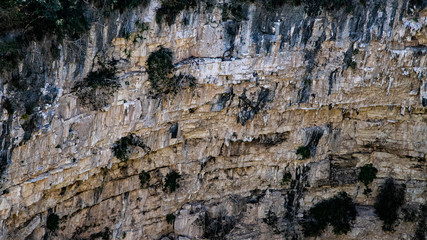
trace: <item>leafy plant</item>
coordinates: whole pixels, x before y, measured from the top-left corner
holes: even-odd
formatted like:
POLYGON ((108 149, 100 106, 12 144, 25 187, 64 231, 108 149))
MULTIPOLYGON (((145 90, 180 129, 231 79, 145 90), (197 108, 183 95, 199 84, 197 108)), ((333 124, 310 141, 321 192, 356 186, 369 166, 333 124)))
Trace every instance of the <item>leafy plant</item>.
POLYGON ((139 175, 139 177, 141 188, 143 188, 147 186, 148 186, 150 179, 150 174, 147 172, 143 170, 139 175))
POLYGON ((47 229, 48 229, 53 232, 55 232, 59 227, 59 220, 60 220, 59 216, 54 213, 53 213, 48 216, 46 224, 47 229))
POLYGON ((30 0, 8 0, 0 6, 0 17, 7 19, 0 27, 0 32, 4 32, 12 30, 21 29, 25 30, 26 34, 26 37, 40 39, 47 34, 54 34, 60 37, 64 37, 66 35, 75 38, 80 34, 84 32, 88 29, 88 24, 84 14, 83 5, 83 1, 67 0, 54 0, 50 1, 30 0))
POLYGON ((130 134, 130 135, 123 137, 117 141, 115 143, 112 149, 114 154, 119 160, 124 161, 128 160, 130 153, 131 155, 132 147, 140 147, 145 150, 143 151, 149 152, 152 150, 151 149, 143 143, 143 142, 139 137, 134 134, 130 134))
POLYGON ((166 215, 166 220, 168 224, 173 224, 176 218, 176 216, 172 213, 166 215))
POLYGON ((84 80, 76 84, 73 89, 76 93, 78 97, 82 104, 89 107, 94 110, 98 110, 108 105, 114 93, 120 86, 120 84, 117 77, 115 76, 117 72, 116 61, 111 61, 107 63, 100 62, 100 68, 95 71, 90 72, 84 80))
POLYGON ((374 204, 375 212, 379 218, 383 221, 383 231, 393 231, 395 222, 398 218, 398 211, 404 203, 405 195, 405 185, 397 185, 393 179, 389 177, 383 184, 380 188, 374 204))
POLYGON ((160 49, 150 54, 149 58, 148 58, 147 62, 148 70, 147 68, 148 75, 148 79, 150 82, 153 89, 159 92, 167 92, 172 91, 174 87, 170 75, 173 73, 174 67, 172 60, 173 55, 171 50, 160 46, 160 49))
POLYGON ((373 165, 371 164, 367 164, 363 166, 362 166, 359 173, 358 178, 358 180, 364 184, 365 186, 364 194, 367 195, 372 191, 368 186, 369 184, 373 182, 373 181, 376 177, 377 172, 378 172, 377 168, 373 167, 373 165))
POLYGON ((180 14, 181 11, 197 6, 197 1, 195 0, 161 0, 161 5, 159 9, 157 9, 156 16, 156 23, 160 23, 164 17, 165 19, 168 24, 168 25, 172 25, 175 21, 176 17, 180 14))
POLYGON ((14 68, 17 67, 19 60, 23 57, 22 50, 22 41, 17 39, 12 39, 14 40, 11 40, 0 42, 0 73, 4 70, 9 70, 14 68))
POLYGON ((333 232, 336 234, 345 234, 351 230, 351 222, 355 220, 357 212, 353 201, 348 194, 344 192, 341 192, 332 198, 327 200, 322 201, 318 203, 310 209, 305 219, 302 224, 305 237, 306 236, 317 236, 321 235, 322 231, 330 224, 333 228, 333 232))
POLYGON ((166 48, 160 47, 160 49, 150 54, 149 58, 147 60, 147 64, 148 68, 147 71, 149 80, 154 91, 158 94, 165 94, 173 92, 175 93, 182 87, 186 85, 193 87, 196 85, 196 80, 193 76, 189 75, 185 75, 181 74, 172 76, 172 75, 175 70, 172 60, 173 56, 172 51, 166 48))
POLYGON ((290 182, 292 178, 292 174, 289 172, 284 172, 283 175, 281 183, 281 185, 285 185, 290 182))
POLYGON ((145 7, 149 4, 151 0, 93 0, 94 4, 95 2, 95 7, 99 8, 104 10, 104 14, 107 15, 111 12, 117 10, 119 10, 121 14, 122 13, 127 9, 132 9, 139 6, 145 7))
POLYGON ((167 174, 165 180, 164 188, 163 189, 164 191, 173 192, 178 188, 180 187, 179 183, 178 182, 181 177, 181 174, 180 174, 174 170, 173 171, 167 174))
POLYGON ((310 157, 310 150, 308 146, 299 146, 296 152, 296 154, 298 154, 302 156, 302 159, 306 159, 310 157))

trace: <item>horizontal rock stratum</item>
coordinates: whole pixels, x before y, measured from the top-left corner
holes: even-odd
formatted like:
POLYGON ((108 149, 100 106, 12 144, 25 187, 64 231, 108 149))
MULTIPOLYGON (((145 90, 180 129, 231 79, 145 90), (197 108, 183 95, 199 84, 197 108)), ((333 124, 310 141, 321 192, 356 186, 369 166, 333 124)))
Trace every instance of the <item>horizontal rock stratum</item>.
MULTIPOLYGON (((357 214, 348 231, 338 234, 333 224, 320 231, 317 239, 421 239, 425 234, 427 191, 427 2, 410 0, 296 1, 157 1, 153 0, 106 12, 101 11, 94 0, 84 6, 89 29, 76 37, 56 38, 52 35, 29 41, 16 68, 0 73, 1 125, 0 239, 244 239, 316 239, 306 232, 315 207, 345 192, 354 204, 357 214), (388 179, 404 189, 404 203, 398 206, 392 232, 386 229, 376 204, 388 179), (359 179, 361 168, 369 163, 377 169, 375 178, 368 186, 370 193, 359 179)), ((1 45, 18 34, 20 30, 10 30, 2 36, 1 45)))

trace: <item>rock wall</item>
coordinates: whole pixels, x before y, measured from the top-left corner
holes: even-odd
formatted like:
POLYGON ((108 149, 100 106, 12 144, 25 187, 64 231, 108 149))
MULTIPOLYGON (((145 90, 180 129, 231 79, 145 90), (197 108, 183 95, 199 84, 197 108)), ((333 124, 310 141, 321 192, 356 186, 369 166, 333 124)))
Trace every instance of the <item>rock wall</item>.
MULTIPOLYGON (((413 239, 418 223, 400 219, 393 232, 384 232, 372 206, 379 187, 389 176, 406 185, 405 206, 418 206, 426 202, 427 150, 427 8, 415 8, 406 0, 375 0, 355 7, 350 13, 342 9, 321 12, 316 18, 306 14, 303 6, 286 5, 271 12, 256 4, 244 4, 244 19, 225 17, 223 1, 208 9, 205 4, 183 11, 172 25, 155 23, 155 13, 160 3, 154 0, 146 7, 140 7, 122 13, 117 12, 93 22, 89 33, 76 41, 63 40, 58 60, 53 60, 47 55, 44 42, 34 43, 17 73, 4 74, 1 78, 2 116, 2 176, 0 202, 0 239, 303 239, 302 229, 299 223, 311 206, 342 191, 347 192, 357 204, 358 215, 350 232, 345 235, 333 235, 331 228, 321 235, 321 239, 413 239), (109 105, 97 111, 90 109, 79 100, 72 87, 97 68, 99 59, 116 60, 121 87, 114 94, 109 105), (146 69, 146 60, 160 45, 172 50, 177 73, 190 74, 198 80, 196 88, 182 88, 176 93, 153 96, 146 69), (112 149, 116 141, 130 134, 137 136, 150 150, 134 146, 128 160, 122 161, 114 157, 112 149), (378 170, 377 177, 371 185, 373 192, 367 196, 363 192, 364 187, 357 179, 359 168, 371 162, 378 170), (38 104, 34 113, 25 117, 23 111, 7 111, 5 99, 38 104), (179 188, 172 193, 164 189, 165 177, 172 171, 180 172, 179 188), (53 214, 59 216, 59 229, 52 231, 47 227, 48 216, 53 214), (309 146, 311 156, 304 160, 296 152, 299 146, 309 146), (18 92, 11 87, 15 74, 26 88, 18 92), (135 23, 146 22, 150 30, 140 33, 135 23), (143 171, 149 173, 150 181, 141 185, 140 175, 143 171), (282 177, 288 171, 292 176, 290 183, 282 184, 282 177), (273 223, 265 220, 269 211, 278 218, 273 223), (166 222, 168 213, 177 216, 171 225, 166 222), (141 33, 144 40, 134 42, 128 40, 141 33)), ((93 98, 100 97, 94 89, 93 98)))

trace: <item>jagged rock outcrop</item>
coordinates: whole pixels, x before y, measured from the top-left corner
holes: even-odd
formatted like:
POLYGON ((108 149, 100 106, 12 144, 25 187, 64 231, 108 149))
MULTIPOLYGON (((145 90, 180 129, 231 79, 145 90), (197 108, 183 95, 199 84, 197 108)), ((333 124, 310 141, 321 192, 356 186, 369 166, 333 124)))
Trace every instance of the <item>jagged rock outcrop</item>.
MULTIPOLYGON (((329 227, 320 237, 326 239, 413 239, 422 229, 427 179, 427 10, 424 1, 417 5, 405 0, 373 0, 355 6, 350 12, 340 8, 334 10, 322 9, 318 15, 308 15, 303 5, 285 4, 276 9, 267 9, 255 3, 243 3, 240 17, 227 12, 228 1, 201 2, 180 12, 172 25, 156 21, 156 11, 161 3, 153 0, 149 4, 124 11, 115 11, 91 24, 89 32, 76 41, 63 41, 59 46, 59 59, 46 55, 46 41, 33 42, 18 70, 1 75, 1 151, 0 239, 304 239, 301 222, 314 204, 344 191, 355 201, 358 214, 351 231, 344 235, 335 235, 329 227), (389 177, 405 185, 405 206, 412 206, 414 217, 408 217, 402 212, 393 232, 384 232, 373 206, 380 185, 389 177), (197 86, 181 85, 176 92, 154 94, 147 73, 147 58, 160 47, 171 49, 175 72, 167 72, 167 77, 194 76, 197 86), (113 95, 103 98, 100 107, 88 107, 75 91, 78 84, 111 60, 115 61, 114 76, 119 85, 113 95), (371 185, 372 193, 366 196, 357 177, 360 167, 371 162, 378 170, 377 177, 371 185), (118 140, 127 136, 139 139, 133 148, 125 148, 126 158, 115 157, 113 149, 118 140), (164 190, 165 178, 172 170, 180 173, 179 188, 175 191, 164 190), (300 145, 310 150, 307 159, 296 153, 300 145), (174 224, 167 224, 167 214, 175 214, 174 224), (288 183, 282 181, 285 172, 293 175, 288 183), (143 184, 140 175, 143 171, 150 175, 143 184), (149 27, 141 32, 140 23, 149 27)), ((102 85, 96 85, 91 101, 102 91, 102 85)), ((90 89, 84 93, 90 98, 90 89)))

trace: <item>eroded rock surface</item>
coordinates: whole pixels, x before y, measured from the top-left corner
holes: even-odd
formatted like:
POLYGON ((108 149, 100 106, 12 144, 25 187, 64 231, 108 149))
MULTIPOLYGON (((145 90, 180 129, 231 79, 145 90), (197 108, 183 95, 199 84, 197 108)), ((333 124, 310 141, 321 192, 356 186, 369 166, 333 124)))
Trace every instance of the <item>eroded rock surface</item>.
POLYGON ((331 12, 323 10, 318 16, 307 16, 303 6, 286 5, 270 12, 253 4, 245 4, 246 17, 242 19, 223 19, 222 0, 207 10, 205 4, 183 11, 172 25, 155 23, 155 12, 160 3, 152 0, 149 6, 111 14, 108 18, 92 25, 90 31, 78 42, 63 42, 58 60, 42 59, 42 43, 34 43, 34 50, 19 67, 21 76, 33 71, 25 80, 29 87, 24 91, 15 91, 11 86, 11 73, 0 77, 2 99, 24 99, 23 105, 33 102, 39 104, 28 119, 19 112, 12 113, 2 100, 1 152, 0 239, 304 239, 299 222, 312 205, 345 190, 357 204, 358 215, 349 234, 336 236, 329 228, 320 239, 413 239, 419 222, 400 219, 394 232, 384 232, 372 206, 380 185, 389 177, 406 184, 405 203, 418 207, 426 202, 427 144, 427 10, 414 8, 407 0, 374 0, 358 6, 349 13, 342 9, 331 12), (117 61, 117 76, 120 86, 108 105, 97 111, 83 105, 73 90, 76 83, 83 80, 100 58, 117 61), (184 87, 176 93, 153 96, 146 71, 146 59, 161 46, 172 50, 177 73, 192 75, 198 81, 195 88, 184 87), (131 134, 138 137, 151 151, 139 147, 131 148, 127 161, 115 157, 112 149, 116 141, 131 134), (378 170, 377 177, 371 185, 373 192, 367 196, 363 194, 363 184, 357 181, 358 168, 371 162, 378 170), (149 24, 149 30, 142 33, 145 40, 135 43, 119 36, 126 30, 136 34, 136 20, 149 24), (179 188, 173 192, 164 191, 165 176, 172 171, 180 172, 179 188), (45 226, 50 213, 59 216, 59 228, 53 232, 45 226), (311 156, 304 160, 296 152, 299 146, 308 146, 311 156), (143 185, 138 175, 143 171, 150 174, 149 182, 143 185), (283 185, 282 179, 284 172, 291 172, 292 179, 283 185), (174 224, 168 224, 165 217, 169 214, 175 214, 174 224))

